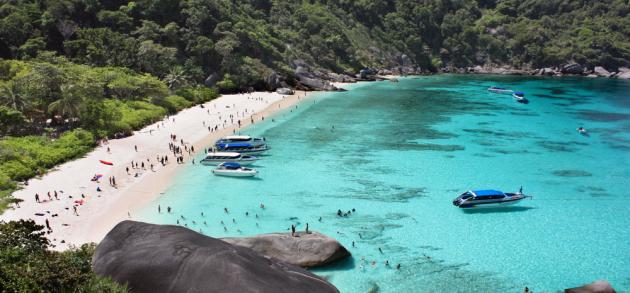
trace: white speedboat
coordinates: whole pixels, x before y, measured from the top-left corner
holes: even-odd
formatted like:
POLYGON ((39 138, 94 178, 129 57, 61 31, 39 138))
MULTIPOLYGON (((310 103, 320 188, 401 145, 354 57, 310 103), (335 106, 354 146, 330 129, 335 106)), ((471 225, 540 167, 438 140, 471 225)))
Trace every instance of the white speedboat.
POLYGON ((528 101, 525 97, 525 93, 518 91, 516 93, 515 91, 512 95, 515 100, 520 103, 528 103, 528 101))
POLYGON ((250 168, 242 167, 239 163, 229 162, 227 163, 221 163, 217 168, 212 170, 214 174, 219 176, 238 177, 252 177, 257 175, 258 171, 254 169, 250 168))
POLYGON ((493 86, 492 86, 487 89, 487 90, 491 92, 503 94, 512 94, 513 92, 512 90, 505 88, 493 86))
POLYGON ((491 207, 493 208, 512 205, 517 203, 521 200, 532 196, 526 196, 520 192, 516 193, 506 193, 496 190, 472 190, 464 193, 452 201, 454 205, 464 209, 471 208, 482 208, 491 207))
POLYGON ((247 143, 253 146, 259 146, 266 145, 266 140, 264 137, 260 138, 242 135, 234 135, 232 136, 227 136, 222 138, 215 142, 215 145, 221 144, 242 143, 247 143))
POLYGON ((244 155, 236 152, 213 152, 207 154, 205 158, 201 160, 201 163, 205 165, 218 165, 225 162, 233 162, 238 163, 243 166, 249 165, 257 161, 258 159, 257 157, 248 155, 244 155))
POLYGON ((261 145, 255 146, 248 143, 220 143, 215 145, 216 151, 223 152, 235 152, 243 154, 260 154, 270 149, 267 145, 261 145))

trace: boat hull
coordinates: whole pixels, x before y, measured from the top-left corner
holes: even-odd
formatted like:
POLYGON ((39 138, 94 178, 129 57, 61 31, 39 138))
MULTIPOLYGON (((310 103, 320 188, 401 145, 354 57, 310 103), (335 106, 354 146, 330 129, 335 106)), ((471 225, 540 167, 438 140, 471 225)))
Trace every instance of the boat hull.
POLYGON ((233 177, 252 177, 256 176, 258 172, 256 171, 247 171, 219 170, 212 170, 213 174, 218 176, 233 177))
POLYGON ((468 203, 470 204, 464 203, 459 205, 459 208, 466 209, 471 209, 494 208, 507 206, 511 206, 517 204, 522 200, 526 198, 527 197, 520 197, 522 198, 509 199, 497 201, 490 201, 482 202, 468 203))
POLYGON ((202 159, 201 164, 209 166, 217 166, 221 164, 222 163, 229 162, 238 163, 243 166, 247 166, 252 164, 256 162, 258 159, 249 159, 245 160, 237 159, 230 159, 214 160, 210 160, 202 159))
POLYGON ((232 152, 249 155, 259 155, 265 153, 270 148, 263 148, 265 149, 260 149, 242 150, 222 149, 218 149, 218 151, 225 152, 232 152))

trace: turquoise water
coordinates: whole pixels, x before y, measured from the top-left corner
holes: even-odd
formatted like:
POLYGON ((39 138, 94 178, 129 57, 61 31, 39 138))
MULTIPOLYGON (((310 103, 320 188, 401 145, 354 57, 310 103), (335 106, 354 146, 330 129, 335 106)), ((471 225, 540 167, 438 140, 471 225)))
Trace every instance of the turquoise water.
POLYGON ((441 75, 437 76, 401 79, 400 83, 378 82, 354 85, 349 92, 318 94, 295 109, 248 128, 244 133, 268 137, 272 150, 257 165, 261 177, 251 180, 211 176, 208 166, 190 165, 178 175, 173 186, 160 198, 142 212, 141 218, 150 222, 174 224, 181 213, 187 218, 180 223, 214 237, 249 235, 287 230, 293 224, 322 232, 339 239, 353 254, 353 258, 330 268, 314 270, 345 292, 521 292, 526 285, 538 292, 554 292, 600 279, 608 279, 619 292, 630 291, 630 117, 630 83, 617 80, 573 78, 549 78, 441 75), (516 192, 520 186, 534 198, 510 209, 466 212, 452 205, 451 200, 466 189, 492 188, 516 192), (518 104, 508 95, 492 94, 484 90, 492 84, 523 90, 531 100, 529 104, 518 104), (174 215, 157 214, 157 204, 173 207, 174 215), (337 210, 353 210, 357 211, 346 217, 337 217, 337 210), (583 136, 575 131, 578 126, 584 126, 591 135, 583 136))

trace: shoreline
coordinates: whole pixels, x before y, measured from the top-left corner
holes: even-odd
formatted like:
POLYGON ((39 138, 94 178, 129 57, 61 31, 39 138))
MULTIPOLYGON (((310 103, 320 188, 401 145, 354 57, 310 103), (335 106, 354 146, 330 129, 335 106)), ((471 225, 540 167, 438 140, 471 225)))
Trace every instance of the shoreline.
POLYGON ((91 242, 98 242, 119 222, 125 219, 134 218, 134 213, 155 200, 172 184, 173 177, 181 170, 168 146, 170 141, 183 148, 193 146, 196 151, 189 153, 183 151, 184 165, 192 163, 192 159, 219 138, 237 131, 295 105, 311 96, 314 92, 297 91, 292 95, 283 95, 272 92, 256 92, 245 94, 223 95, 209 102, 186 109, 134 132, 131 136, 110 141, 104 145, 100 145, 83 157, 57 166, 43 176, 30 179, 27 186, 13 193, 12 197, 24 199, 19 208, 8 208, 0 217, 4 221, 24 219, 33 219, 37 224, 44 225, 48 219, 53 232, 47 235, 56 250, 61 250, 91 242), (168 163, 163 166, 156 160, 158 156, 168 156, 168 163), (106 177, 116 177, 117 188, 107 183, 106 177), (130 168, 132 161, 139 164, 146 163, 145 168, 130 168), (96 174, 102 174, 100 180, 95 182, 89 180, 96 174), (100 159, 115 163, 110 166, 99 163, 100 159), (37 192, 43 203, 36 203, 34 197, 37 192), (218 126, 218 131, 209 131, 207 127, 218 126), (169 138, 171 134, 177 135, 175 142, 169 138), (77 206, 78 217, 74 212, 73 206, 77 206), (149 166, 154 164, 154 172, 149 166), (52 195, 49 201, 48 191, 52 195), (101 192, 95 190, 100 186, 101 192), (56 190, 58 200, 54 197, 56 190), (180 138, 185 142, 182 146, 180 138), (125 168, 129 168, 129 176, 125 168))

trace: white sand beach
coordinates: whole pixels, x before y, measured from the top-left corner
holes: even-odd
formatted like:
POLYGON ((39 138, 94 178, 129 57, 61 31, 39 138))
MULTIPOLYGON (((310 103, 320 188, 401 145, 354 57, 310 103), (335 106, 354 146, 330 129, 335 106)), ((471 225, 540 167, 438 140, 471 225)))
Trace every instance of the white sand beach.
POLYGON ((23 200, 19 208, 8 209, 0 217, 4 221, 23 219, 32 219, 43 226, 47 218, 53 231, 48 235, 57 249, 62 250, 71 245, 77 246, 89 242, 99 242, 114 225, 125 219, 133 219, 136 212, 155 199, 168 187, 180 166, 192 164, 192 156, 183 151, 184 164, 178 164, 169 146, 170 141, 183 148, 193 146, 196 154, 202 152, 220 137, 231 134, 239 129, 238 123, 240 119, 241 128, 270 116, 275 112, 293 106, 306 96, 306 92, 301 92, 288 96, 267 92, 256 92, 249 94, 224 95, 203 105, 187 109, 135 132, 132 136, 121 139, 112 140, 98 147, 84 157, 61 165, 41 177, 29 180, 28 185, 12 195, 23 200), (168 163, 163 166, 156 158, 168 155, 168 163), (145 168, 132 168, 131 161, 139 163, 144 162, 145 168), (103 174, 98 182, 90 180, 96 174, 103 174), (117 187, 110 185, 109 178, 114 176, 117 187), (218 131, 211 132, 208 128, 218 126, 218 131), (112 162, 112 166, 101 163, 100 160, 112 162), (42 202, 37 203, 35 199, 36 192, 42 202), (172 134, 176 135, 176 140, 171 139, 172 134), (53 196, 56 190, 58 200, 53 196), (77 206, 76 215, 73 206, 77 206), (129 175, 125 169, 129 167, 129 175), (102 190, 98 193, 97 186, 102 190))

